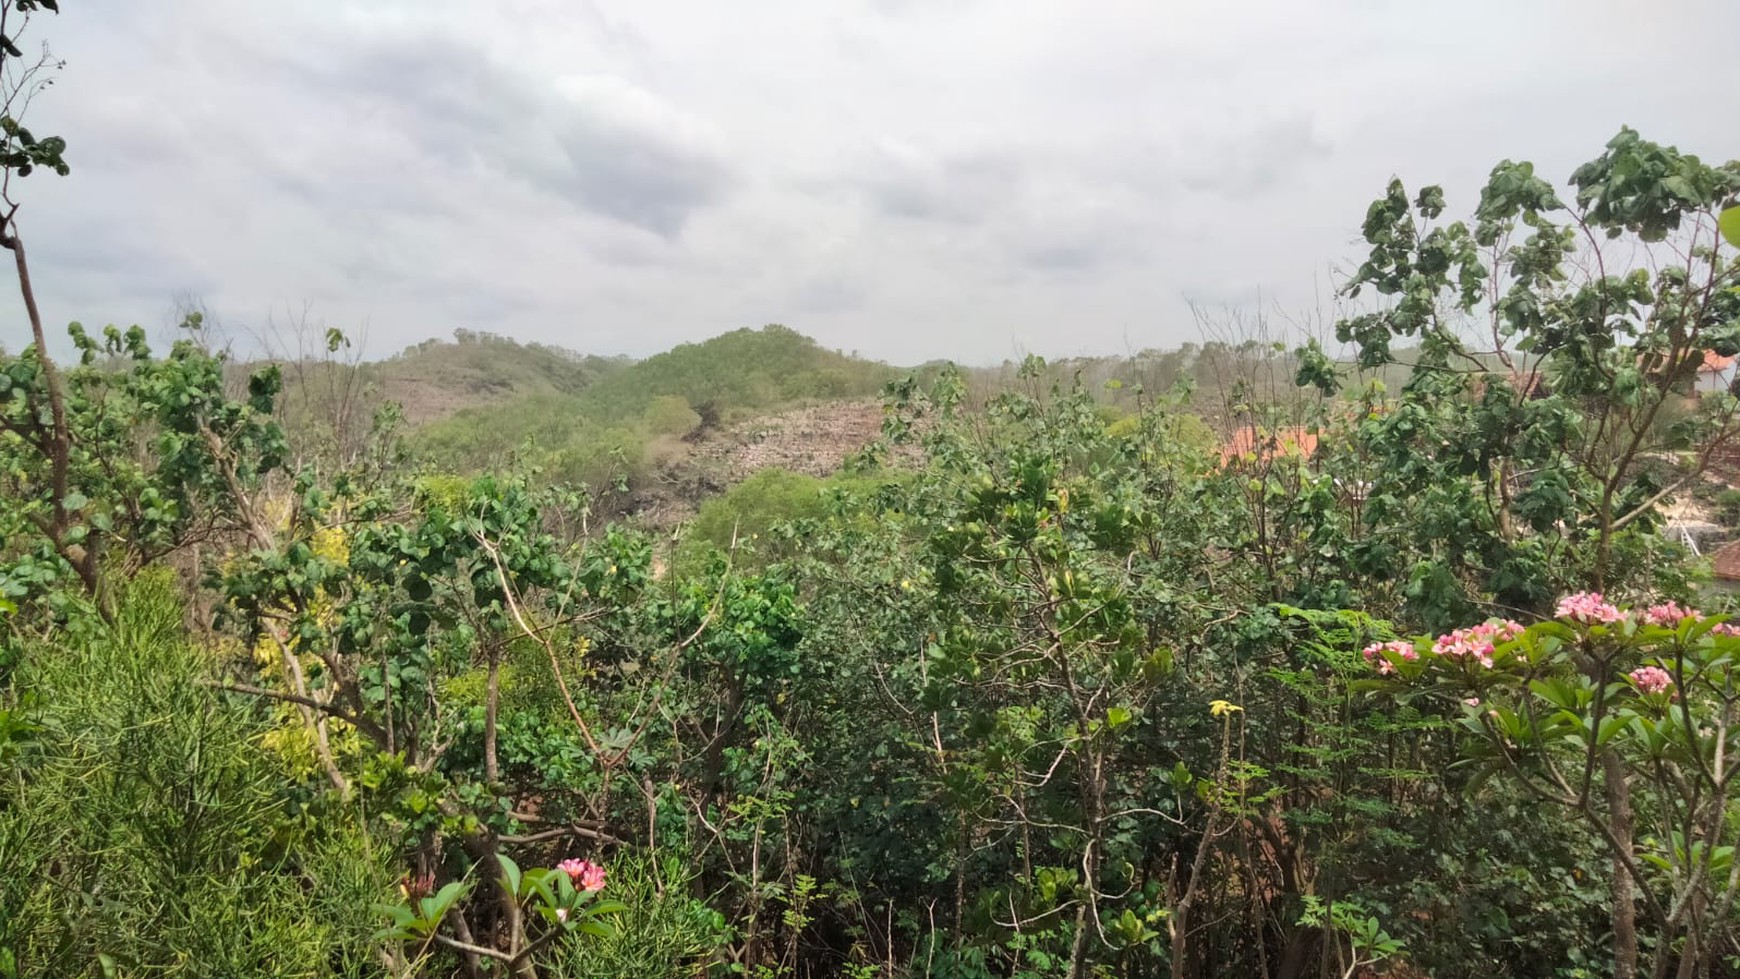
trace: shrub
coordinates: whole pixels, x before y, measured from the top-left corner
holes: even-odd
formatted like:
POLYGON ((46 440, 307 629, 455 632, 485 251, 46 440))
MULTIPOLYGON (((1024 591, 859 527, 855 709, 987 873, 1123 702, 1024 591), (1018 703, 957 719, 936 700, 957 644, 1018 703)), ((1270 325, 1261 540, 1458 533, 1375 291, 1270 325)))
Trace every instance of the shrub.
POLYGON ((16 760, 0 790, 0 967, 13 960, 18 975, 312 976, 378 974, 368 938, 378 925, 369 906, 390 896, 393 877, 384 854, 342 814, 292 816, 284 773, 258 744, 263 729, 253 710, 202 684, 207 665, 187 640, 168 574, 151 574, 125 589, 114 625, 28 647, 12 681, 31 693, 41 734, 16 760))

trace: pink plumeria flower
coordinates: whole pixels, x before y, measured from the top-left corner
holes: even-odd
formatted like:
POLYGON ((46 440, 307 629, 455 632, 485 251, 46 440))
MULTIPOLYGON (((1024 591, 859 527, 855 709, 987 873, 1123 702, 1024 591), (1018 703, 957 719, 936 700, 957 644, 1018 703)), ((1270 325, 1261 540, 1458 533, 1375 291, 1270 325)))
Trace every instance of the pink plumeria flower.
POLYGON ((564 907, 560 907, 555 910, 555 915, 559 921, 566 922, 570 911, 564 907))
POLYGON ((1644 666, 1631 671, 1628 676, 1640 692, 1647 694, 1655 694, 1667 691, 1673 684, 1671 675, 1666 671, 1658 667, 1650 666, 1644 666))
POLYGON ((1467 706, 1473 708, 1478 708, 1482 701, 1477 697, 1470 697, 1463 700, 1463 703, 1467 706))
POLYGON ((1506 631, 1504 626, 1489 622, 1467 628, 1455 630, 1436 639, 1433 648, 1434 652, 1448 659, 1461 660, 1473 659, 1486 668, 1492 668, 1496 643, 1506 631))
POLYGON ((1387 676, 1396 672, 1391 656, 1407 661, 1414 661, 1418 659, 1418 653, 1410 642, 1399 641, 1372 643, 1362 650, 1362 655, 1368 663, 1372 663, 1379 674, 1387 676))
POLYGON ((601 891, 605 884, 606 874, 604 868, 587 860, 569 858, 558 864, 557 869, 569 875, 575 886, 584 891, 591 892, 601 891))
POLYGON ((589 865, 582 873, 579 883, 582 890, 589 892, 595 892, 600 891, 604 888, 606 879, 606 872, 603 867, 596 865, 589 865))
POLYGON ((1623 620, 1624 614, 1617 607, 1606 601, 1600 592, 1583 592, 1565 596, 1559 601, 1555 613, 1556 617, 1570 620, 1584 624, 1611 624, 1623 620))
POLYGON ((1644 619, 1651 624, 1671 628, 1676 627, 1686 620, 1701 618, 1702 614, 1699 610, 1684 607, 1672 601, 1649 606, 1643 613, 1644 619))

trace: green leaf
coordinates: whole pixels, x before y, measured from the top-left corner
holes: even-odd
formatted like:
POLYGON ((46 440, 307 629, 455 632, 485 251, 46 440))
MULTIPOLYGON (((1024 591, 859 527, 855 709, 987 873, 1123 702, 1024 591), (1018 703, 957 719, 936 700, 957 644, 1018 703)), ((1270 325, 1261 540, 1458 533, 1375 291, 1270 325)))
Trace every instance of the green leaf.
POLYGON ((506 889, 510 895, 519 896, 522 874, 521 870, 514 861, 505 855, 497 854, 498 860, 502 869, 506 889))
POLYGON ((433 904, 436 914, 430 917, 437 917, 444 914, 459 898, 469 887, 468 882, 455 880, 444 885, 433 898, 433 904))
POLYGON ((622 902, 613 900, 596 902, 588 910, 589 915, 619 914, 628 910, 628 906, 622 902))
POLYGON ((615 929, 606 923, 598 920, 589 919, 579 923, 576 930, 596 938, 607 939, 614 937, 616 933, 615 929))
POLYGON ((1609 716, 1602 721, 1597 738, 1597 746, 1605 746, 1626 724, 1629 719, 1629 715, 1621 713, 1609 716))
POLYGON ((66 510, 70 512, 77 512, 82 510, 89 503, 88 498, 83 494, 77 491, 72 491, 67 494, 63 502, 66 510))
POLYGON ((1740 206, 1726 208, 1719 217, 1719 226, 1722 234, 1730 244, 1736 247, 1740 247, 1740 206))
POLYGON ((1133 718, 1133 714, 1128 708, 1120 706, 1112 706, 1107 711, 1106 723, 1108 728, 1114 730, 1129 723, 1133 718))

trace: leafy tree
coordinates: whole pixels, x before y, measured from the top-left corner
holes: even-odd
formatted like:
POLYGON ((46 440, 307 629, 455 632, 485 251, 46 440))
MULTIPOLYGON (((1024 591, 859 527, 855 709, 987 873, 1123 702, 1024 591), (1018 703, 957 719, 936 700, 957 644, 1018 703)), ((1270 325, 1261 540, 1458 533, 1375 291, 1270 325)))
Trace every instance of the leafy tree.
MULTIPOLYGON (((1473 736, 1468 753, 1490 776, 1508 779, 1542 802, 1564 810, 1582 822, 1609 850, 1626 886, 1616 889, 1616 900, 1636 892, 1653 929, 1654 975, 1706 975, 1729 946, 1740 873, 1733 866, 1734 716, 1740 697, 1731 674, 1740 646, 1740 634, 1724 622, 1671 602, 1624 611, 1587 592, 1561 600, 1556 618, 1530 627, 1496 621, 1457 630, 1429 642, 1379 644, 1365 652, 1380 674, 1396 679, 1378 684, 1397 691, 1422 692, 1460 703, 1460 722, 1473 736)), ((1615 934, 1615 971, 1634 970, 1639 947, 1637 934, 1615 934)))
MULTIPOLYGON (((1713 166, 1624 128, 1601 156, 1574 171, 1569 203, 1527 163, 1503 161, 1493 171, 1470 224, 1440 221, 1448 206, 1441 188, 1429 185, 1410 198, 1399 179, 1370 208, 1363 229, 1372 251, 1344 289, 1350 297, 1372 291, 1385 300, 1381 307, 1337 322, 1336 339, 1351 344, 1363 369, 1397 363, 1392 347, 1401 338, 1418 344, 1418 356, 1396 401, 1372 405, 1358 429, 1358 442, 1373 461, 1362 495, 1365 521, 1386 524, 1402 499, 1441 496, 1446 514, 1428 524, 1433 561, 1410 572, 1411 588, 1447 613, 1450 581, 1458 578, 1514 607, 1540 610, 1554 592, 1533 584, 1552 580, 1614 590, 1648 585, 1654 506, 1690 481, 1736 433, 1736 400, 1728 393, 1696 397, 1693 410, 1680 414, 1706 355, 1740 353, 1740 265, 1722 248, 1717 215, 1740 189, 1740 163, 1713 166), (1678 471, 1664 471, 1655 461, 1672 452, 1684 456, 1678 471)), ((1300 380, 1333 392, 1340 380, 1314 344, 1302 351, 1300 380)))

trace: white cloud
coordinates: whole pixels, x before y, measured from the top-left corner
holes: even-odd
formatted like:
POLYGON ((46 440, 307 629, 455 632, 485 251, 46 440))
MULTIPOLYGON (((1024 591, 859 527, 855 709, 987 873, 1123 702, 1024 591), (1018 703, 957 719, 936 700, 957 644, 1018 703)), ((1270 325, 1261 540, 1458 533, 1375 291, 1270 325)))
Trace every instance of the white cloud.
POLYGON ((601 353, 646 353, 736 327, 779 320, 835 346, 908 362, 941 356, 987 361, 1023 348, 1061 354, 1174 344, 1194 337, 1187 301, 1269 301, 1288 309, 1318 305, 1327 266, 1354 258, 1363 208, 1393 173, 1413 184, 1442 181, 1462 208, 1496 159, 1528 157, 1561 178, 1624 124, 1715 159, 1735 151, 1720 95, 1740 88, 1740 68, 1705 40, 1740 32, 1740 8, 1720 0, 1683 0, 1646 16, 1618 1, 1422 5, 1389 0, 1263 0, 1237 5, 876 0, 823 4, 768 0, 508 0, 484 9, 463 0, 343 0, 325 5, 83 0, 36 24, 69 67, 34 112, 34 128, 67 136, 73 177, 29 180, 23 216, 50 318, 157 323, 176 294, 192 291, 243 324, 306 300, 332 325, 368 324, 375 354, 464 325, 601 353))

